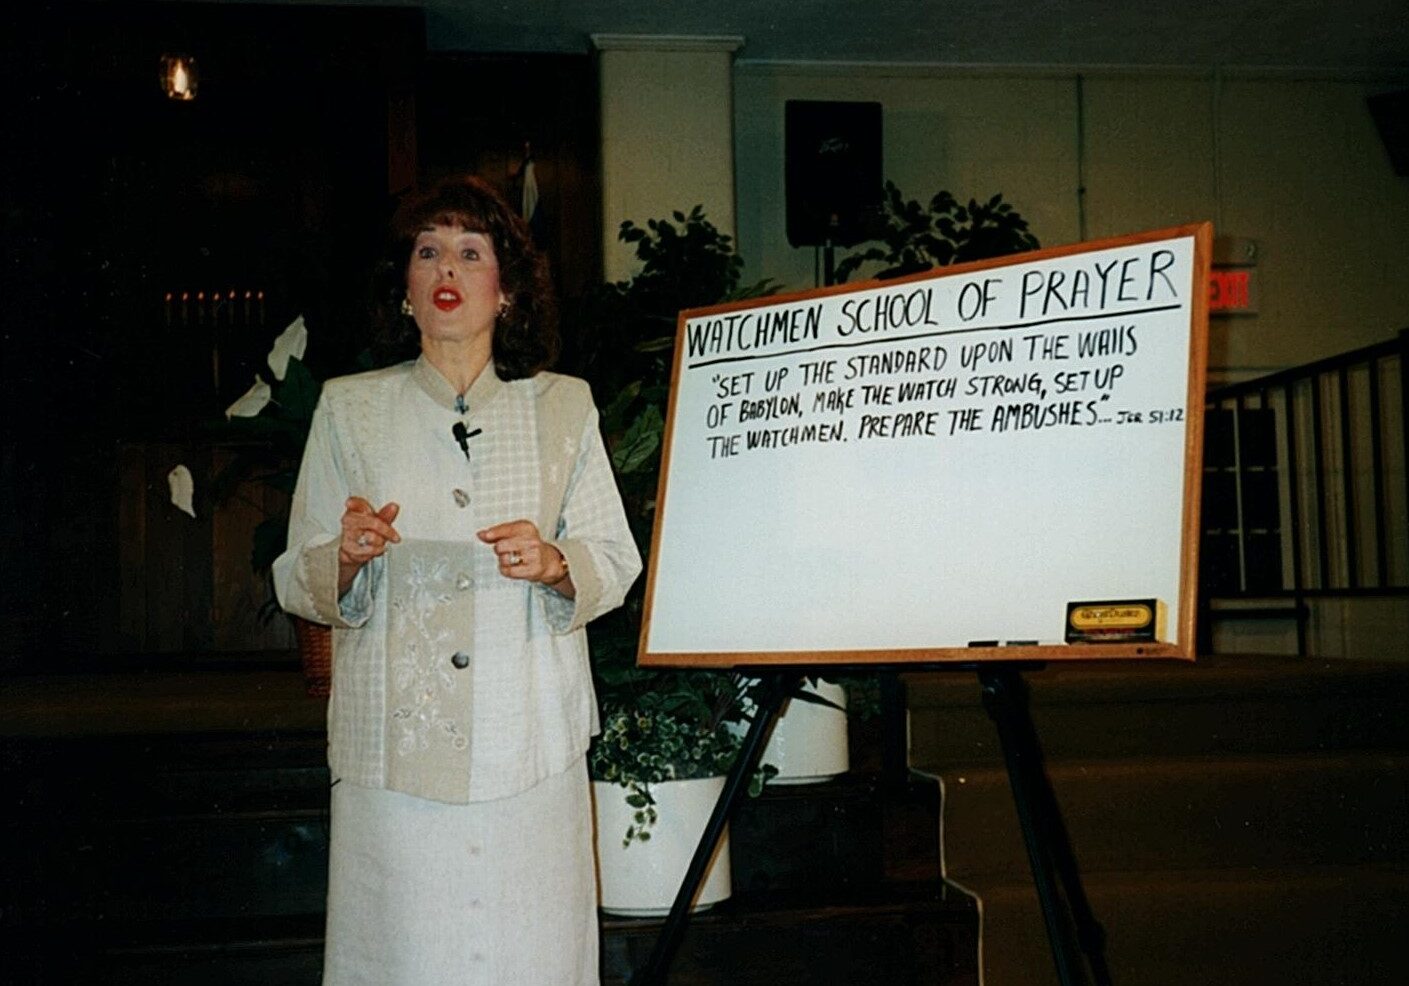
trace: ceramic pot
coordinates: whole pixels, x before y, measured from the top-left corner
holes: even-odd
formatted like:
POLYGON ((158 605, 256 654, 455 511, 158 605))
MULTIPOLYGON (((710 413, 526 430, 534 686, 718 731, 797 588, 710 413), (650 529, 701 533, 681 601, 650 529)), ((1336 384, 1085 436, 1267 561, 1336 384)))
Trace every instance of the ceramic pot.
MULTIPOLYGON (((769 784, 805 784, 826 781, 849 770, 849 755, 845 689, 839 685, 819 680, 815 686, 808 685, 804 688, 842 708, 838 709, 798 700, 790 700, 776 724, 761 760, 779 769, 769 784)), ((730 723, 728 728, 742 736, 746 730, 746 725, 730 723)))
MULTIPOLYGON (((614 783, 593 781, 600 905, 604 912, 631 918, 668 915, 704 828, 724 786, 724 777, 668 781, 649 786, 658 815, 648 842, 634 841, 623 847, 623 836, 632 822, 635 810, 626 804, 627 789, 614 783)), ((699 911, 728 898, 732 891, 727 827, 691 910, 699 911)))

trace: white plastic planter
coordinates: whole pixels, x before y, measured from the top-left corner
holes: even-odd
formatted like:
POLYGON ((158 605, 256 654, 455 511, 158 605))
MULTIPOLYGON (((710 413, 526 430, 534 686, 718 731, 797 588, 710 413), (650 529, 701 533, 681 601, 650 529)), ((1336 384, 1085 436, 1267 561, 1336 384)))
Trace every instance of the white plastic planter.
POLYGON ((805 688, 841 707, 837 709, 795 699, 790 701, 784 714, 780 717, 763 755, 763 761, 778 767, 780 773, 769 783, 796 784, 821 782, 844 773, 849 769, 849 755, 845 689, 839 685, 821 681, 805 688))
MULTIPOLYGON (((799 700, 791 700, 777 722, 762 757, 762 762, 778 768, 778 773, 769 784, 801 784, 821 782, 844 773, 849 769, 849 755, 845 690, 842 686, 819 680, 815 686, 809 685, 804 688, 841 707, 837 709, 799 700)), ((739 735, 744 735, 747 726, 731 723, 728 727, 739 735)))
MULTIPOLYGON (((724 786, 724 777, 692 780, 671 781, 650 785, 658 819, 647 842, 634 841, 627 847, 621 843, 636 811, 626 804, 627 789, 612 783, 593 781, 596 820, 596 839, 601 909, 627 918, 668 915, 706 824, 724 786)), ((699 911, 728 898, 732 893, 728 833, 727 827, 691 910, 699 911)))

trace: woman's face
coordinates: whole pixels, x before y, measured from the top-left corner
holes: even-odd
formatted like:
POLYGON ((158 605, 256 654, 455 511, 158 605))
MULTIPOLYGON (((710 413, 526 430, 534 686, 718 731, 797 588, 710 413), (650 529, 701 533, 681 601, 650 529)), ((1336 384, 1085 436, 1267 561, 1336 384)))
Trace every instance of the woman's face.
POLYGON ((491 338, 496 315, 505 298, 500 287, 498 265, 491 240, 486 234, 438 224, 421 231, 415 239, 406 271, 407 296, 423 341, 464 342, 480 337, 491 338))

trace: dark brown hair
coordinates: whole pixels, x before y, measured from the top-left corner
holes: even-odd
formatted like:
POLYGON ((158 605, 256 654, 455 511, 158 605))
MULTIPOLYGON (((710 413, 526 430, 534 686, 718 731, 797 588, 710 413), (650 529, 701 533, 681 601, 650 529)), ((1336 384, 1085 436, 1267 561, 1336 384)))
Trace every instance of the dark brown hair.
POLYGON ((419 331, 411 318, 399 312, 405 293, 405 269, 417 236, 424 230, 439 224, 489 236, 499 268, 500 287, 510 307, 495 323, 492 348, 496 372, 502 380, 524 379, 551 365, 558 353, 557 313, 545 258, 534 248, 528 228, 493 188, 475 176, 465 175, 444 179, 425 191, 413 193, 402 202, 391 220, 388 253, 380 274, 386 289, 377 291, 380 296, 378 355, 381 363, 413 358, 419 350, 419 331))

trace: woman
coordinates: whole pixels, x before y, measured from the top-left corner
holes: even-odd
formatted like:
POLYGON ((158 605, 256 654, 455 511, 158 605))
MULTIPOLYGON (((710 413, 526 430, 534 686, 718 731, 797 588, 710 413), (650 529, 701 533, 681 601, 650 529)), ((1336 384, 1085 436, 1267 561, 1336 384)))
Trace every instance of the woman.
POLYGON ((407 203, 393 220, 393 236, 405 273, 401 308, 407 333, 419 336, 420 358, 390 368, 327 382, 313 421, 292 506, 288 548, 274 566, 277 594, 285 610, 334 626, 334 681, 328 716, 333 791, 325 984, 529 983, 562 986, 598 982, 596 904, 585 749, 598 726, 583 626, 618 605, 641 568, 583 381, 540 371, 555 352, 545 271, 522 223, 495 193, 475 179, 461 177, 407 203))

